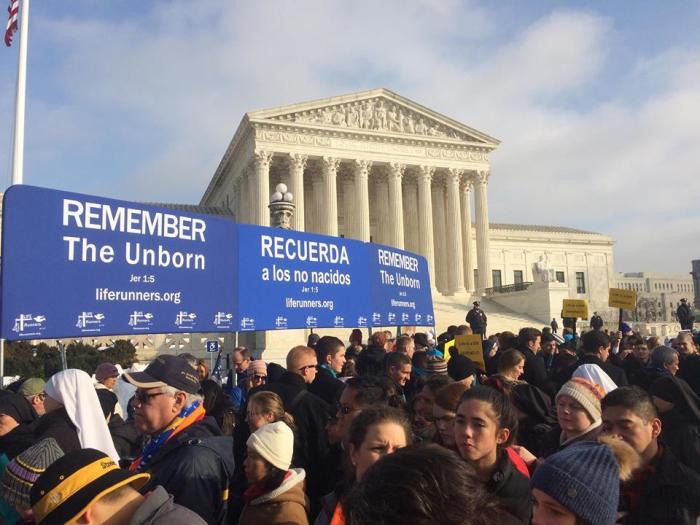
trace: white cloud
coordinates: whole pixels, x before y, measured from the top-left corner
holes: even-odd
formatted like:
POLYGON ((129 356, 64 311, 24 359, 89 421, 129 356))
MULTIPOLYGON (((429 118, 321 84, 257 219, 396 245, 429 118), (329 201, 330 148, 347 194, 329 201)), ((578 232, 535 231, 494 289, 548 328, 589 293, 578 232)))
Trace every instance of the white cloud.
MULTIPOLYGON (((660 47, 653 56, 640 55, 630 64, 613 62, 619 27, 610 19, 587 11, 557 10, 527 24, 508 21, 516 30, 503 41, 502 22, 486 5, 455 0, 329 2, 322 0, 241 2, 197 1, 195 18, 189 1, 156 2, 144 16, 109 19, 35 17, 33 27, 60 58, 47 75, 54 96, 35 101, 30 139, 38 172, 57 165, 79 170, 82 157, 103 157, 105 176, 88 181, 67 177, 66 189, 83 189, 135 200, 197 202, 245 111, 382 85, 504 140, 493 158, 494 173, 490 188, 492 220, 558 224, 605 232, 617 239, 616 264, 619 269, 685 271, 693 254, 669 227, 685 229, 688 238, 697 237, 699 214, 691 196, 700 194, 696 140, 700 133, 700 55, 697 49, 660 47), (650 246, 674 257, 648 258, 650 246)), ((40 182, 52 180, 48 172, 40 182)))

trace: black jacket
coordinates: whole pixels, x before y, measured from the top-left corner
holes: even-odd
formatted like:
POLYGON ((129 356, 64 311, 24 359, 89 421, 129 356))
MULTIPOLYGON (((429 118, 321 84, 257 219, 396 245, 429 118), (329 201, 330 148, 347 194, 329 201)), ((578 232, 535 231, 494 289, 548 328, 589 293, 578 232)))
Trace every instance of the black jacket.
POLYGON ((474 333, 484 334, 486 330, 487 322, 487 317, 485 313, 479 308, 474 307, 468 312, 465 320, 468 322, 471 328, 474 333))
POLYGON ((332 406, 336 403, 340 396, 344 387, 344 383, 333 376, 329 370, 323 367, 319 367, 317 375, 314 381, 308 387, 308 391, 313 394, 324 400, 328 405, 332 406))
POLYGON ((583 354, 577 363, 561 371, 555 380, 557 384, 557 390, 570 379, 575 371, 580 365, 587 364, 594 364, 599 366, 615 383, 618 387, 627 386, 628 382, 627 377, 623 369, 616 366, 608 362, 603 362, 596 354, 583 354))
POLYGON ((495 495, 500 501, 504 509, 510 514, 516 518, 523 524, 529 524, 532 513, 532 508, 530 488, 530 483, 527 477, 517 470, 504 450, 499 450, 499 458, 495 470, 486 484, 486 488, 488 492, 495 495))
POLYGON ((117 414, 113 414, 108 424, 108 428, 116 450, 121 458, 130 459, 134 459, 140 454, 143 443, 143 434, 137 430, 132 422, 126 422, 117 414))
POLYGON ((632 383, 632 379, 637 372, 642 369, 646 367, 646 363, 644 363, 637 358, 634 354, 629 354, 622 360, 621 365, 630 383, 632 383))
POLYGON ((661 438, 664 444, 668 445, 677 459, 686 466, 700 474, 700 426, 698 422, 682 414, 677 407, 659 416, 662 422, 662 429, 661 438))
POLYGON ((82 449, 75 426, 70 419, 64 407, 51 412, 47 413, 39 418, 34 429, 34 436, 37 442, 43 439, 51 437, 55 439, 64 453, 82 449))
POLYGON ((659 378, 670 375, 670 374, 666 369, 652 368, 643 368, 635 372, 631 380, 631 384, 639 387, 648 392, 652 384, 659 378))
POLYGON ((278 381, 264 385, 259 389, 277 393, 281 398, 287 411, 293 416, 297 431, 292 466, 306 470, 306 491, 310 499, 311 507, 313 512, 318 512, 321 497, 328 492, 329 488, 328 470, 326 465, 330 450, 326 430, 326 425, 329 420, 331 408, 329 404, 319 397, 307 391, 307 386, 302 377, 296 373, 285 372, 278 381))
POLYGON ((544 360, 539 358, 528 348, 521 348, 523 347, 517 349, 525 356, 524 372, 521 379, 534 386, 539 388, 551 396, 555 395, 554 394, 551 384, 549 383, 544 360))
POLYGON ((226 518, 229 480, 233 475, 234 467, 232 451, 232 437, 222 436, 214 419, 208 416, 201 421, 194 424, 175 436, 158 451, 146 466, 145 471, 151 474, 151 478, 143 490, 151 490, 161 484, 168 493, 172 494, 176 503, 188 508, 196 513, 209 524, 225 523, 226 518))
MULTIPOLYGON (((695 525, 697 518, 700 514, 700 476, 680 463, 669 449, 664 448, 660 456, 652 461, 654 471, 647 480, 643 488, 637 506, 630 511, 623 521, 624 525, 695 525)), ((623 494, 622 510, 625 510, 626 501, 623 494)))
POLYGON ((681 359, 680 362, 677 377, 685 380, 690 386, 694 392, 700 396, 700 354, 691 354, 681 359))

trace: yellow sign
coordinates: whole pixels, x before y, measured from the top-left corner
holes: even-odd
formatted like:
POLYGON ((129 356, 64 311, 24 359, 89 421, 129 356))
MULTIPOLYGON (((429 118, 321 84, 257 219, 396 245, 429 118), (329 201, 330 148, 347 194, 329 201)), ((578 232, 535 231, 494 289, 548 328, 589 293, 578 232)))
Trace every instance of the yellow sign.
POLYGON ((446 342, 444 348, 444 359, 446 362, 450 360, 451 356, 450 350, 455 346, 455 343, 454 338, 453 340, 446 342))
POLYGON ((637 296, 636 291, 623 289, 610 288, 609 293, 609 306, 611 307, 629 310, 633 310, 636 308, 637 296))
POLYGON ((563 305, 562 318, 571 318, 588 319, 588 306, 586 300, 574 299, 563 299, 563 305))
POLYGON ((478 334, 469 334, 467 335, 457 335, 455 338, 455 346, 460 354, 466 356, 474 362, 480 370, 485 371, 485 365, 483 356, 482 337, 478 334))

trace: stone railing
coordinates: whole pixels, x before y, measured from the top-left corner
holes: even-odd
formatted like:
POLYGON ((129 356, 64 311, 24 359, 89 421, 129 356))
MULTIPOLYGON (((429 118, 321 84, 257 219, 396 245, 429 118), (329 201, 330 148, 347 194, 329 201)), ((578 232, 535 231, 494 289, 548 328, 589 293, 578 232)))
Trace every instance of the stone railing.
POLYGON ((498 287, 486 288, 484 291, 485 296, 492 296, 497 294, 501 294, 514 292, 523 291, 529 288, 534 282, 523 282, 498 287))

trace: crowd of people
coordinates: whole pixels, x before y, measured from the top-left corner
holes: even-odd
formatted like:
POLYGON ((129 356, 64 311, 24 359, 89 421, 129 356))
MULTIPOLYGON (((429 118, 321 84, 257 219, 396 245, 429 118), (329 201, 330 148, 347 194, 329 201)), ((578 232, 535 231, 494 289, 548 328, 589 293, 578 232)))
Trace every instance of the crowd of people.
POLYGON ((143 370, 121 372, 115 364, 101 363, 93 375, 71 368, 48 378, 22 378, 0 392, 0 515, 4 524, 256 524, 368 525, 373 524, 533 524, 538 525, 695 524, 700 516, 700 339, 688 330, 670 340, 641 336, 624 325, 611 334, 597 323, 579 337, 570 327, 523 328, 517 333, 486 334, 486 315, 478 311, 469 318, 483 338, 483 364, 458 353, 454 337, 472 333, 471 326, 452 326, 438 336, 432 331, 395 336, 390 332, 374 331, 365 343, 360 330, 353 330, 347 346, 339 337, 314 335, 288 352, 284 366, 256 357, 245 346, 233 349, 228 378, 211 377, 208 364, 189 355, 160 355, 143 370), (118 380, 132 389, 128 404, 122 406, 113 390, 118 380))

